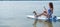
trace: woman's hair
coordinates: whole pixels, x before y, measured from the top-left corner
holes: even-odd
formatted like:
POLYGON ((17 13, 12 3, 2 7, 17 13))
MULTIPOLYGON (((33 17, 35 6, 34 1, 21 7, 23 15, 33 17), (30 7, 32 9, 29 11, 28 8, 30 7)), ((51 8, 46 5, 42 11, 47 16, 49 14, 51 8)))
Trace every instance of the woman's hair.
POLYGON ((51 1, 49 4, 50 8, 54 9, 53 8, 53 3, 51 1))
POLYGON ((50 2, 49 5, 52 10, 52 14, 53 12, 53 4, 54 3, 50 2))

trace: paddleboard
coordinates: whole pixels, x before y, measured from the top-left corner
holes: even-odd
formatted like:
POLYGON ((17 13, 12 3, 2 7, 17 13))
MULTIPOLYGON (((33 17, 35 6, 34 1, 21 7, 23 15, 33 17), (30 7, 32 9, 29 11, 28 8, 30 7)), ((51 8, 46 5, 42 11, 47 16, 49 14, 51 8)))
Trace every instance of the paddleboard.
MULTIPOLYGON (((33 19, 38 19, 41 20, 39 19, 44 20, 49 19, 44 16, 38 17, 33 16, 35 15, 27 15, 28 18, 33 19)), ((60 18, 60 17, 55 18, 59 20, 60 18)))

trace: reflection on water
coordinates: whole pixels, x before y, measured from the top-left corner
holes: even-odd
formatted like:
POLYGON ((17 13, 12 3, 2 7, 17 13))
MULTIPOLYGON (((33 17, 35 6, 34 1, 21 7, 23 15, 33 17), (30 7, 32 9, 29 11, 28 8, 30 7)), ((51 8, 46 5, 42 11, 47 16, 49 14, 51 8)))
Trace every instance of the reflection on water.
POLYGON ((35 27, 59 27, 60 24, 57 23, 60 23, 60 22, 51 22, 53 23, 47 22, 40 22, 32 26, 35 27))
MULTIPOLYGON (((33 24, 34 27, 38 27, 36 26, 38 21, 39 21, 39 23, 43 23, 43 26, 42 27, 53 27, 53 25, 52 22, 49 22, 49 21, 44 21, 44 22, 42 20, 35 20, 34 24, 33 24)), ((41 26, 40 27, 41 27, 41 26)))

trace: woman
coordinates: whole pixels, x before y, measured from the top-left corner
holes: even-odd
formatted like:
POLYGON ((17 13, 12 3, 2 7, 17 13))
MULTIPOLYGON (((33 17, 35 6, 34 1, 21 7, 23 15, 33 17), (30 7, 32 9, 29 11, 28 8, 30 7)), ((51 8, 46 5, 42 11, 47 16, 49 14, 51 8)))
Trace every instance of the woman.
MULTIPOLYGON (((45 16, 48 18, 52 18, 53 10, 53 3, 51 1, 49 4, 49 9, 47 11, 45 7, 44 6, 45 10, 46 11, 42 11, 44 12, 38 15, 37 14, 34 10, 33 14, 34 12, 36 17, 44 15, 45 16)), ((50 19, 47 19, 49 20, 45 23, 48 23, 49 27, 52 27, 52 23, 50 19)), ((38 20, 35 20, 34 24, 35 26, 38 20)))

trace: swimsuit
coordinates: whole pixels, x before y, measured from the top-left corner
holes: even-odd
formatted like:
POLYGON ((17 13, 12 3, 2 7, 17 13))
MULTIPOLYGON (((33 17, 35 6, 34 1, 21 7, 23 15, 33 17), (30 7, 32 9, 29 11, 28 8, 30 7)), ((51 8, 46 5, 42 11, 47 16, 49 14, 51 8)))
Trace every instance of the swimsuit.
POLYGON ((48 9, 48 13, 50 17, 49 19, 48 17, 48 21, 51 22, 52 22, 52 13, 50 9, 48 9))

